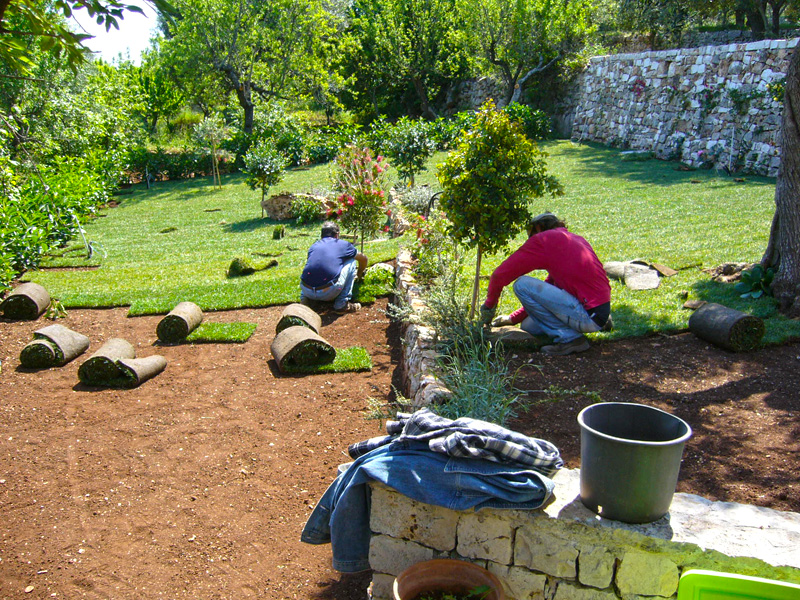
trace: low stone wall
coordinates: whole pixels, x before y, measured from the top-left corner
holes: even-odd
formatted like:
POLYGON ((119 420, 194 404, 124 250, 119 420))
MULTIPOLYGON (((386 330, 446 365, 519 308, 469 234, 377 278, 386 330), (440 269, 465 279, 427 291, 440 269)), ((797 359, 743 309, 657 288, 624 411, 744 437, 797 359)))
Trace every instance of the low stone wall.
MULTIPOLYGON (((371 590, 373 600, 390 600, 393 578, 413 563, 434 558, 448 557, 474 561, 494 572, 504 583, 509 600, 655 600, 675 598, 680 573, 697 568, 750 575, 800 583, 800 514, 732 503, 713 502, 695 495, 676 494, 667 516, 651 524, 631 525, 600 518, 582 505, 579 498, 579 470, 562 470, 556 474, 553 501, 543 509, 528 511, 486 509, 476 512, 462 512, 416 502, 381 484, 372 484, 370 564, 374 572, 371 590)), ((407 386, 406 393, 416 408, 433 403, 438 395, 450 393, 435 376, 434 331, 418 325, 408 325, 404 335, 403 372, 407 386)), ((411 273, 411 254, 402 250, 397 259, 398 292, 418 312, 425 307, 411 273)))
POLYGON ((394 577, 411 565, 424 560, 447 557, 473 561, 487 568, 502 580, 509 600, 635 600, 675 598, 680 575, 687 569, 707 569, 800 583, 800 514, 730 503, 712 502, 694 495, 676 493, 668 515, 651 524, 633 525, 602 519, 584 507, 579 498, 579 471, 562 469, 555 477, 555 500, 543 510, 527 511, 486 509, 476 512, 462 512, 416 502, 379 483, 372 486, 370 563, 374 572, 371 591, 373 600, 390 600, 394 577))
POLYGON ((658 158, 677 159, 691 166, 741 171, 776 177, 780 158, 780 128, 783 103, 772 98, 767 86, 784 79, 791 50, 799 40, 771 40, 746 44, 737 44, 595 57, 579 80, 580 96, 572 128, 572 140, 594 141, 630 149, 652 151, 658 158))

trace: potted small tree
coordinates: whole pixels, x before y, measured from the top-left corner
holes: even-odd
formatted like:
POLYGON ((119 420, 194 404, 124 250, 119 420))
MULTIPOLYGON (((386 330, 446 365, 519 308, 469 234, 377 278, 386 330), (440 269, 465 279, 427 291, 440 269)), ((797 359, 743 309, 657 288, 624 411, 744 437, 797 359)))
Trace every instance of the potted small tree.
POLYGON ((530 201, 547 193, 561 193, 561 188, 555 178, 547 173, 544 154, 532 140, 528 139, 518 124, 511 122, 507 114, 497 110, 491 100, 483 105, 472 128, 464 134, 463 139, 439 167, 438 178, 443 189, 439 204, 452 224, 449 230, 456 240, 478 250, 470 313, 472 319, 477 299, 482 255, 487 253, 492 254, 504 248, 522 229, 531 218, 530 201))

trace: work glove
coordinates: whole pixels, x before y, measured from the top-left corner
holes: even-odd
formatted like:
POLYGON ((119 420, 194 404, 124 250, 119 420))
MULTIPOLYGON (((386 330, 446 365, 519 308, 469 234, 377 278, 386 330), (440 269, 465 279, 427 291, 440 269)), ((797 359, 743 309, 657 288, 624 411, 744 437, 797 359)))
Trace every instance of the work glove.
POLYGON ((497 310, 496 306, 490 308, 483 305, 480 308, 479 325, 486 326, 490 324, 495 316, 497 310))
POLYGON ((491 322, 492 327, 499 327, 513 325, 511 320, 510 315, 502 315, 493 319, 491 322))

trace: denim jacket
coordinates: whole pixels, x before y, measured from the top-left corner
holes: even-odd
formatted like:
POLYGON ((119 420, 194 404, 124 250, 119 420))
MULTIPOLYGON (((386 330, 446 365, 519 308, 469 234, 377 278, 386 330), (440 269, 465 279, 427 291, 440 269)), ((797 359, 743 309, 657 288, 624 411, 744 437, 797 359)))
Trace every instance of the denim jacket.
POLYGON ((322 496, 306 523, 300 541, 312 544, 332 543, 333 569, 342 572, 354 572, 369 569, 369 554, 370 532, 369 521, 370 499, 368 481, 378 481, 415 500, 460 511, 493 508, 535 509, 543 505, 553 492, 553 482, 538 472, 482 459, 450 457, 430 450, 427 443, 415 441, 396 441, 361 456, 355 462, 339 466, 339 475, 322 496))

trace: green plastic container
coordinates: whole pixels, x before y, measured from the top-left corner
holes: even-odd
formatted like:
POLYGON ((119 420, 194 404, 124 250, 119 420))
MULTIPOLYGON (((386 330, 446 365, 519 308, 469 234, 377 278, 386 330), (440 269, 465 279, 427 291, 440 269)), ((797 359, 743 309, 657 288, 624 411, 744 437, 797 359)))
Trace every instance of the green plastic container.
POLYGON ((579 412, 578 419, 581 430, 581 452, 580 497, 586 507, 605 518, 631 523, 646 523, 654 521, 666 515, 676 488, 684 444, 692 435, 692 429, 686 422, 664 411, 642 404, 609 402, 591 405, 579 412))
POLYGON ((791 583, 748 576, 701 570, 691 570, 684 573, 679 581, 677 600, 800 600, 800 585, 791 583))

